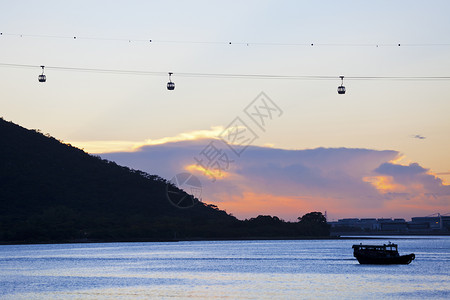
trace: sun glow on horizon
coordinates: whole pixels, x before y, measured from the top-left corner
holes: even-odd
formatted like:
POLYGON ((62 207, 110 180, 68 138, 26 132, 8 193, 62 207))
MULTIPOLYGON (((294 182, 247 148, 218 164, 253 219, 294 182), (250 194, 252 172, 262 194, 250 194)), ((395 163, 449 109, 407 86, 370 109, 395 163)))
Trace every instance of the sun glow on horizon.
POLYGON ((122 141, 111 140, 107 141, 70 141, 70 144, 73 146, 83 150, 88 153, 95 154, 102 154, 118 152, 133 152, 136 147, 139 143, 135 141, 122 141))
POLYGON ((157 139, 147 139, 143 141, 120 141, 116 140, 84 141, 69 141, 74 146, 84 150, 89 153, 95 153, 97 154, 119 152, 134 152, 145 146, 152 146, 170 143, 188 141, 192 141, 204 139, 217 139, 219 135, 223 132, 224 128, 223 126, 212 126, 211 129, 189 131, 180 133, 174 136, 165 137, 157 139))
POLYGON ((293 220, 294 219, 301 216, 303 212, 308 210, 308 201, 299 197, 300 198, 285 196, 280 196, 264 193, 259 193, 256 191, 246 191, 238 195, 216 195, 217 202, 212 201, 222 209, 224 209, 228 212, 231 212, 239 218, 244 218, 255 217, 258 215, 292 215, 293 220))
POLYGON ((136 146, 135 149, 143 146, 154 145, 159 145, 168 143, 172 142, 189 141, 204 139, 217 139, 220 134, 224 131, 224 126, 213 126, 208 130, 199 130, 181 133, 175 136, 171 137, 166 137, 158 139, 147 139, 144 144, 136 146))

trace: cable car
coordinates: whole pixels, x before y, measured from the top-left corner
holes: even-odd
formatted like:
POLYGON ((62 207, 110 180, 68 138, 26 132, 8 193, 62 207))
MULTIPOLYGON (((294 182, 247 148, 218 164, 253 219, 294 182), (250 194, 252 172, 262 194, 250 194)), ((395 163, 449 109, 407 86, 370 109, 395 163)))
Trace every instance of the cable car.
POLYGON ((42 75, 41 73, 38 77, 38 81, 41 82, 46 82, 46 75, 44 75, 44 70, 45 66, 41 66, 42 70, 42 75))
POLYGON ((340 76, 341 80, 341 84, 342 85, 338 86, 337 90, 338 94, 345 94, 346 90, 345 86, 343 86, 343 82, 344 76, 340 76))
POLYGON ((175 83, 171 81, 171 75, 174 73, 170 72, 168 73, 169 75, 169 82, 167 84, 167 89, 170 90, 174 90, 175 88, 175 83))

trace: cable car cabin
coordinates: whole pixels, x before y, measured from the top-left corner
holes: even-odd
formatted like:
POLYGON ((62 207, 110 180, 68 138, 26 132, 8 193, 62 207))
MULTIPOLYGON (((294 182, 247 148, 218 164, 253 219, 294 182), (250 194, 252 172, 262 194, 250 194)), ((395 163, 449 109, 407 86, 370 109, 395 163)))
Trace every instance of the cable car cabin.
POLYGON ((345 86, 341 85, 342 86, 338 86, 337 90, 338 94, 345 94, 346 91, 345 86))
POLYGON ((42 74, 38 76, 38 81, 41 82, 46 82, 46 75, 42 74))
POLYGON ((46 82, 46 75, 44 75, 44 70, 45 66, 39 66, 42 68, 42 72, 38 77, 38 81, 41 82, 46 82))
POLYGON ((175 83, 170 81, 170 82, 167 83, 167 89, 170 90, 174 90, 175 88, 175 83))

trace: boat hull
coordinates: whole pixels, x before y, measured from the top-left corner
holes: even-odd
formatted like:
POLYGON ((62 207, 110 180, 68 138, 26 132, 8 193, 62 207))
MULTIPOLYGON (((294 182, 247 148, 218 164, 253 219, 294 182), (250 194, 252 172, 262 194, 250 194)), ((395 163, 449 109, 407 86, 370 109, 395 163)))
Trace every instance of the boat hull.
POLYGON ((402 264, 406 265, 411 263, 415 258, 414 254, 403 255, 394 257, 379 257, 361 254, 356 254, 355 256, 360 264, 372 264, 383 265, 398 264, 402 264))

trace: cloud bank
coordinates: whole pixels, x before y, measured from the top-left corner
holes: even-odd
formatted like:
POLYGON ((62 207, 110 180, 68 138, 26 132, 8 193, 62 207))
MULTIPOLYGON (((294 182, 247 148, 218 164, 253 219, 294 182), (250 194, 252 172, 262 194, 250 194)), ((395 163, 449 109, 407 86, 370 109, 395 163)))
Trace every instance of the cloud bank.
POLYGON ((142 146, 133 152, 121 152, 101 154, 102 157, 133 168, 138 169, 170 179, 178 173, 189 171, 201 180, 203 189, 202 196, 204 202, 212 203, 240 218, 248 218, 263 214, 276 215, 287 220, 293 220, 309 211, 327 211, 331 218, 354 217, 402 217, 421 216, 437 212, 446 213, 450 211, 450 186, 444 184, 440 178, 418 164, 402 165, 396 163, 400 156, 397 151, 341 148, 321 148, 302 150, 290 150, 253 146, 249 146, 240 157, 233 155, 221 141, 212 138, 169 141, 142 146), (199 166, 198 159, 211 143, 228 155, 226 165, 222 164, 221 168, 212 168, 207 172, 199 166))

